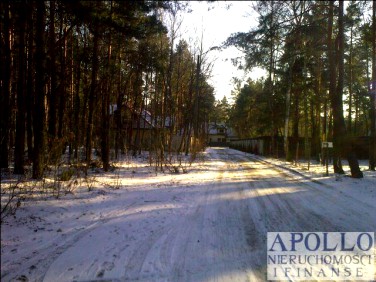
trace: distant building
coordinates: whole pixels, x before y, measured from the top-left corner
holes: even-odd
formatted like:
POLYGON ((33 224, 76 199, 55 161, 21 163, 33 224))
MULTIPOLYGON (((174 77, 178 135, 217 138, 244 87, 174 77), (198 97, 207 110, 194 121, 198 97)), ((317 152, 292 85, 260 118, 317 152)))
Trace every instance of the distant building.
POLYGON ((208 137, 208 145, 211 146, 228 146, 231 141, 238 140, 238 139, 233 129, 229 127, 224 123, 211 123, 209 124, 208 137))
POLYGON ((159 132, 164 131, 165 141, 165 149, 175 151, 179 148, 185 148, 182 144, 189 143, 187 138, 183 139, 183 135, 180 129, 179 134, 171 135, 170 130, 173 122, 170 117, 166 117, 163 124, 162 118, 153 116, 150 112, 144 109, 134 109, 130 103, 126 103, 121 106, 121 114, 116 104, 110 105, 110 115, 113 116, 113 129, 118 131, 120 134, 120 146, 125 149, 143 149, 148 150, 159 141, 157 139, 159 132), (121 127, 118 127, 120 123, 121 127))

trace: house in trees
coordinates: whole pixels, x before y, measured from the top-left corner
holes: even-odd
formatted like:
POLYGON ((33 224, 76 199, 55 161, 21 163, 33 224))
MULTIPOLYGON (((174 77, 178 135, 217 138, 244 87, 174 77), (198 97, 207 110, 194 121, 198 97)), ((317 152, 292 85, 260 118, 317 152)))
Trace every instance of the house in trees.
POLYGON ((124 103, 120 109, 118 109, 117 105, 111 105, 110 112, 114 120, 114 129, 117 133, 122 151, 127 150, 149 150, 155 146, 160 144, 157 138, 161 132, 165 136, 164 141, 166 150, 169 148, 175 151, 179 147, 182 140, 182 136, 170 136, 172 123, 171 118, 166 117, 164 121, 158 116, 153 116, 150 112, 145 109, 138 109, 134 107, 129 103, 124 103))
POLYGON ((238 139, 234 131, 231 127, 229 127, 224 123, 211 123, 209 124, 208 135, 208 142, 209 146, 228 146, 230 142, 238 139))
POLYGON ((130 150, 139 149, 148 149, 152 141, 153 131, 156 127, 155 123, 150 112, 144 109, 136 109, 128 103, 122 105, 120 110, 116 104, 110 106, 110 112, 114 120, 114 131, 117 132, 117 136, 119 136, 120 146, 123 152, 124 149, 130 150))

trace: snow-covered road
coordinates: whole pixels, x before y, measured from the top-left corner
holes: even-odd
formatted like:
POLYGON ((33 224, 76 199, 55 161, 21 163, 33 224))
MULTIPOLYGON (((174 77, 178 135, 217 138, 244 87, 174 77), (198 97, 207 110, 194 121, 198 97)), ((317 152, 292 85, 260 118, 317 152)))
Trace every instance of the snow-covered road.
POLYGON ((376 187, 365 186, 368 190, 350 192, 310 181, 298 175, 255 159, 248 155, 231 149, 208 148, 205 163, 190 173, 164 177, 159 184, 150 178, 150 184, 127 184, 127 179, 122 180, 123 187, 118 190, 104 189, 93 198, 78 197, 58 200, 53 204, 48 204, 44 201, 33 203, 21 209, 18 219, 11 219, 2 228, 1 281, 10 281, 17 278, 32 281, 266 281, 266 245, 267 231, 376 231, 376 187), (37 213, 39 221, 22 225, 18 222, 32 212, 37 213))

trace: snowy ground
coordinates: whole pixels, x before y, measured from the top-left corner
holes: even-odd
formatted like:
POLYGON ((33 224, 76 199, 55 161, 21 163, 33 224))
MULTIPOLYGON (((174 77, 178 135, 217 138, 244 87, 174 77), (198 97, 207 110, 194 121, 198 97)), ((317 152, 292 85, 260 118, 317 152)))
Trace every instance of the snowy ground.
POLYGON ((349 177, 323 176, 326 169, 319 165, 313 165, 309 171, 278 160, 263 158, 230 149, 208 148, 204 155, 205 161, 194 164, 183 174, 157 174, 144 162, 136 162, 132 165, 121 162, 113 173, 97 174, 92 192, 83 186, 59 199, 36 199, 26 202, 19 208, 15 217, 8 217, 1 227, 1 281, 76 281, 266 281, 266 232, 271 231, 376 231, 376 172, 365 171, 364 179, 353 179, 349 177))

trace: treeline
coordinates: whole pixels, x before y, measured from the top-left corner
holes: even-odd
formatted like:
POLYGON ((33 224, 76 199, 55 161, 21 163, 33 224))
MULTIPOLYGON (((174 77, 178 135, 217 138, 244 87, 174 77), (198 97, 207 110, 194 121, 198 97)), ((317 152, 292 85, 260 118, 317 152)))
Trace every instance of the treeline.
POLYGON ((304 137, 305 157, 309 160, 311 156, 317 158, 321 150, 321 141, 334 141, 334 169, 336 173, 342 173, 341 158, 348 158, 353 177, 362 177, 353 147, 354 138, 361 136, 370 136, 369 155, 369 168, 374 171, 376 159, 375 111, 376 67, 375 57, 376 47, 375 1, 348 1, 345 9, 343 1, 260 1, 254 4, 254 8, 258 15, 259 26, 250 32, 233 34, 226 42, 227 46, 233 45, 243 50, 245 54, 245 69, 251 69, 257 66, 266 69, 268 74, 263 80, 255 81, 250 80, 243 85, 238 80, 235 92, 235 101, 230 118, 232 124, 241 137, 272 136, 270 154, 276 154, 276 136, 284 136, 284 153, 287 159, 291 160, 299 148, 299 138, 304 137))
POLYGON ((191 140, 198 140, 214 102, 213 89, 207 82, 207 76, 200 60, 200 50, 189 46, 187 42, 178 39, 176 32, 176 14, 185 7, 180 3, 168 1, 0 1, 1 19, 1 131, 0 166, 5 169, 14 166, 14 174, 24 174, 26 165, 32 164, 32 178, 42 178, 46 166, 59 160, 64 153, 69 154, 69 162, 84 162, 89 165, 93 158, 93 151, 99 155, 104 171, 109 170, 110 158, 117 158, 120 153, 130 152, 134 154, 144 149, 153 150, 157 164, 163 166, 167 152, 187 152, 192 147, 191 140), (167 19, 171 22, 172 32, 168 33, 166 25, 167 19))

